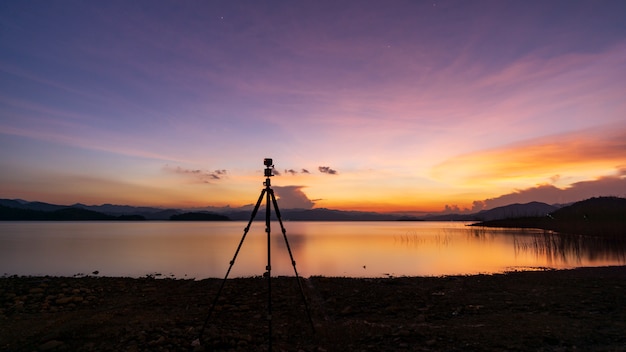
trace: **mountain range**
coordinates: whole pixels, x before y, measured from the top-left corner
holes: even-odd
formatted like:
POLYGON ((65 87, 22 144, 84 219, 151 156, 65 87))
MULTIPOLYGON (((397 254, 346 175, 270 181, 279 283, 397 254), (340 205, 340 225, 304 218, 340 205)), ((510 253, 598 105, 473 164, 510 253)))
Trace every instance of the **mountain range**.
MULTIPOLYGON (((34 201, 28 201, 16 199, 0 199, 0 220, 195 220, 249 220, 251 215, 250 207, 236 208, 225 207, 221 208, 210 207, 204 208, 178 209, 167 209, 151 207, 139 207, 124 205, 105 204, 101 205, 87 205, 79 203, 71 205, 60 205, 34 201)), ((486 221, 511 218, 537 216, 544 216, 556 210, 558 206, 537 202, 533 202, 525 204, 513 204, 471 214, 436 214, 420 216, 411 216, 400 214, 336 210, 323 208, 307 209, 280 209, 282 220, 303 221, 417 221, 421 220, 432 221, 486 221)), ((259 211, 255 219, 264 219, 265 211, 259 211)), ((271 217, 275 217, 273 210, 271 217)))

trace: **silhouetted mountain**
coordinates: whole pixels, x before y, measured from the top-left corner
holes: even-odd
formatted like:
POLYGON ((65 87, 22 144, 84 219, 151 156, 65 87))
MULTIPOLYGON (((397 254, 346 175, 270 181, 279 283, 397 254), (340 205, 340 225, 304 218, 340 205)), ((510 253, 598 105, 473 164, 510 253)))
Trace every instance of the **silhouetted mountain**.
POLYGON ((554 211, 546 216, 516 218, 512 219, 505 219, 486 221, 475 224, 473 226, 504 227, 535 228, 543 229, 572 234, 598 236, 616 239, 626 239, 626 199, 615 197, 598 197, 581 201, 554 211))
POLYGON ((477 221, 478 219, 476 218, 474 213, 470 214, 461 214, 453 213, 451 214, 426 215, 420 218, 420 219, 428 221, 477 221))
POLYGON ((0 220, 42 220, 46 213, 44 212, 13 207, 10 206, 0 205, 0 220))
POLYGON ((626 221, 626 199, 615 197, 598 197, 581 201, 555 211, 550 214, 555 219, 575 221, 601 222, 606 221, 626 221))
POLYGON ((69 207, 49 212, 53 218, 50 220, 111 220, 115 219, 115 217, 101 213, 84 209, 76 208, 69 207))
POLYGON ((182 213, 184 212, 178 209, 166 209, 164 210, 160 209, 160 210, 156 212, 145 213, 141 214, 147 218, 145 219, 152 220, 169 220, 172 216, 177 215, 182 213))
POLYGON ((437 214, 424 216, 422 219, 430 221, 486 221, 513 218, 541 216, 549 213, 557 209, 559 207, 539 202, 531 202, 524 204, 517 204, 519 203, 499 207, 488 210, 484 210, 477 213, 465 214, 437 214))
POLYGON ((203 212, 189 212, 187 213, 172 215, 169 220, 178 221, 227 221, 231 219, 226 216, 213 213, 203 212))
POLYGON ((23 205, 26 202, 21 202, 18 200, 0 199, 0 206, 3 206, 13 208, 21 209, 23 205))
POLYGON ((78 203, 71 206, 78 207, 107 214, 116 216, 125 215, 138 215, 150 220, 168 220, 173 215, 182 213, 183 211, 176 209, 166 209, 150 207, 139 207, 124 205, 102 204, 104 205, 86 205, 78 203))
POLYGON ((524 204, 517 204, 519 203, 498 207, 488 210, 481 211, 473 215, 476 220, 487 221, 491 220, 515 218, 544 216, 558 209, 557 207, 545 203, 537 202, 532 202, 524 204))
POLYGON ((144 216, 138 215, 120 215, 116 217, 116 220, 131 221, 142 221, 147 220, 144 216))
POLYGON ((36 202, 28 202, 19 200, 15 200, 1 199, 0 204, 5 206, 20 209, 25 209, 41 211, 53 211, 65 208, 68 206, 64 206, 35 201, 36 202))
MULTIPOLYGON (((281 209, 282 220, 303 221, 389 221, 400 220, 415 221, 419 220, 438 221, 493 221, 507 219, 532 218, 534 224, 546 214, 551 213, 555 216, 565 216, 570 213, 559 213, 556 206, 538 202, 533 202, 524 204, 513 204, 471 214, 435 214, 419 217, 371 212, 345 211, 321 208, 311 209, 281 209)), ((168 209, 107 204, 90 206, 78 203, 71 206, 58 205, 40 202, 31 202, 19 200, 0 199, 0 205, 16 209, 49 212, 70 208, 87 210, 118 218, 157 220, 168 220, 174 216, 186 213, 204 213, 221 214, 233 220, 249 220, 251 215, 250 207, 234 208, 227 207, 221 208, 196 208, 192 210, 168 209)), ((570 210, 572 214, 566 216, 575 217, 578 213, 586 211, 587 217, 599 218, 613 214, 615 209, 620 209, 622 198, 603 197, 576 203, 570 206, 577 205, 577 210, 570 210)), ((257 213, 255 220, 265 219, 265 204, 257 213)), ((35 218, 46 218, 43 216, 30 214, 35 218)), ((276 220, 274 210, 272 209, 272 219, 276 220)))
MULTIPOLYGON (((21 209, 25 210, 49 212, 68 208, 81 209, 111 216, 114 219, 157 220, 169 220, 171 216, 183 213, 181 209, 167 209, 148 207, 138 207, 123 205, 114 205, 110 204, 96 205, 88 205, 77 203, 71 206, 50 204, 41 202, 33 202, 18 200, 0 199, 0 205, 16 209, 21 209)), ((39 216, 31 215, 40 218, 47 220, 46 216, 39 216)))
POLYGON ((130 216, 126 215, 118 216, 113 216, 97 212, 79 208, 69 207, 62 207, 52 211, 47 211, 9 207, 0 204, 0 220, 42 221, 69 221, 92 220, 145 220, 139 216, 130 216))

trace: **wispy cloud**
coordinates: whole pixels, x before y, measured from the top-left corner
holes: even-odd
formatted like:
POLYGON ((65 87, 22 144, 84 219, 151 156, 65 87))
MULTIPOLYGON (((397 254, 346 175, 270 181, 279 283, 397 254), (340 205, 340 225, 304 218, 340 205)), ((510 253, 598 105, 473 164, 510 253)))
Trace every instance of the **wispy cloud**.
MULTIPOLYGON (((292 168, 290 169, 285 169, 283 173, 275 169, 274 172, 275 175, 280 175, 284 173, 286 175, 294 176, 301 175, 310 175, 311 173, 308 169, 304 168, 300 169, 300 171, 292 168)), ((337 175, 338 171, 328 166, 319 166, 318 171, 323 174, 337 175)))
POLYGON ((213 183, 213 181, 221 180, 223 178, 227 175, 227 170, 223 169, 219 169, 212 171, 203 170, 199 169, 191 169, 183 168, 179 166, 173 167, 175 166, 166 165, 162 168, 166 172, 185 176, 194 181, 198 183, 204 183, 208 184, 213 183))

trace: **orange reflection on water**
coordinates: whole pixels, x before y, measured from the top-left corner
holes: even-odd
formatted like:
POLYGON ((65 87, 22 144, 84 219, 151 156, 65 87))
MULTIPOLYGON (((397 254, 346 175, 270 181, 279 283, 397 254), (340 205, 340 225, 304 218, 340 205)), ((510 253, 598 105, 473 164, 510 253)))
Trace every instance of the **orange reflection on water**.
MULTIPOLYGON (((625 246, 576 236, 563 236, 536 230, 469 228, 466 223, 440 222, 286 222, 287 236, 299 275, 306 277, 314 275, 362 277, 409 276, 434 276, 456 274, 494 273, 513 269, 542 267, 561 268, 626 264, 625 246)), ((96 270, 107 276, 141 276, 157 273, 167 276, 200 278, 224 276, 243 236, 244 222, 143 222, 129 223, 97 222, 39 223, 0 223, 0 268, 7 274, 32 275, 61 275, 88 274, 96 270)), ((267 239, 264 223, 253 223, 233 266, 230 277, 263 275, 268 260, 267 239)), ((271 223, 270 253, 272 275, 294 275, 293 267, 278 223, 271 223)))

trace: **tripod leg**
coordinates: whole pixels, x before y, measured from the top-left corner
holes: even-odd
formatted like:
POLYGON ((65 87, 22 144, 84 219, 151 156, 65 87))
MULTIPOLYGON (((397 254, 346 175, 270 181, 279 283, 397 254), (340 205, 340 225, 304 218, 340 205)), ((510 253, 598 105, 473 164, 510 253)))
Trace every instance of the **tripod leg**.
POLYGON ((265 221, 266 223, 267 245, 267 263, 266 270, 268 289, 267 304, 268 338, 268 351, 272 351, 272 303, 271 280, 271 213, 270 194, 273 194, 268 182, 266 184, 266 192, 267 190, 266 199, 266 217, 265 221))
POLYGON ((277 201, 274 194, 274 192, 271 188, 268 192, 269 193, 268 197, 271 196, 276 215, 278 220, 281 227, 282 234, 287 248, 294 271, 296 279, 297 280, 301 295, 310 324, 314 333, 315 329, 310 311, 304 292, 300 278, 296 268, 296 263, 293 257, 292 253, 287 237, 285 228, 283 224, 278 205, 277 201))
POLYGON ((198 337, 198 342, 200 342, 207 324, 214 310, 223 288, 236 259, 239 252, 246 237, 252 223, 257 213, 266 191, 266 189, 263 189, 254 208, 250 219, 246 227, 245 227, 243 235, 234 254, 224 278, 222 281, 217 293, 207 315, 198 337))

